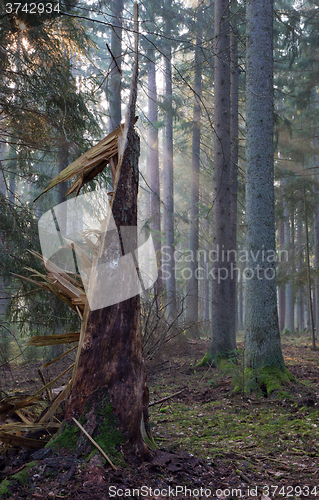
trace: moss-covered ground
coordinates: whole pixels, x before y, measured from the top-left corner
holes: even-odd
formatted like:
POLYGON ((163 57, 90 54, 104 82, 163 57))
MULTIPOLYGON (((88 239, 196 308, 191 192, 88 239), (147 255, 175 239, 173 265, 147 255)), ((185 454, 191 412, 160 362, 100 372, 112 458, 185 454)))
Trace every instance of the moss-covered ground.
POLYGON ((0 484, 0 498, 7 498, 11 497, 12 491, 18 487, 25 487, 28 483, 30 470, 36 465, 36 461, 32 461, 27 464, 22 469, 3 480, 0 484))
POLYGON ((279 477, 285 471, 303 473, 310 476, 316 471, 319 458, 319 369, 319 354, 310 350, 307 338, 285 337, 283 340, 287 373, 283 374, 281 383, 271 384, 272 373, 256 373, 256 377, 265 377, 270 390, 262 392, 258 386, 251 385, 251 392, 247 391, 247 379, 252 376, 244 372, 241 361, 243 344, 239 341, 239 353, 237 362, 222 361, 217 368, 197 368, 196 363, 207 346, 206 342, 190 343, 189 355, 193 360, 193 368, 189 368, 189 364, 183 364, 181 357, 176 358, 174 366, 162 365, 162 369, 151 377, 152 399, 159 400, 186 387, 185 391, 175 398, 151 407, 151 423, 154 436, 159 447, 165 446, 175 450, 184 450, 210 461, 218 457, 227 461, 232 455, 235 466, 244 459, 251 470, 263 477, 268 472, 279 477))

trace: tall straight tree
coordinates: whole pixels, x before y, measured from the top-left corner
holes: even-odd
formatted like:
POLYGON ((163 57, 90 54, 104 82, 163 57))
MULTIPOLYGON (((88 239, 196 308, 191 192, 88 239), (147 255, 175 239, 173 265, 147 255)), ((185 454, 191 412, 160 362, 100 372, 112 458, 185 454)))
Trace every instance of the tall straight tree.
MULTIPOLYGON (((176 282, 175 275, 174 246, 174 182, 173 169, 174 165, 173 160, 173 126, 172 85, 172 51, 170 42, 165 44, 164 52, 165 74, 165 105, 166 109, 165 114, 165 152, 164 156, 165 160, 164 164, 165 190, 164 194, 165 204, 164 210, 166 211, 165 224, 166 248, 164 253, 165 267, 165 279, 168 302, 168 317, 173 320, 176 316, 176 282)), ((171 35, 172 28, 171 24, 171 0, 166 0, 164 5, 166 10, 166 33, 168 37, 171 35)))
POLYGON ((149 156, 150 184, 151 212, 151 227, 153 234, 154 247, 156 252, 159 275, 156 284, 157 288, 161 286, 161 228, 160 205, 160 187, 159 164, 159 146, 157 122, 158 121, 157 98, 156 74, 155 51, 153 47, 148 50, 148 118, 150 124, 148 130, 149 156))
MULTIPOLYGON (((279 327, 281 333, 284 330, 285 318, 285 285, 281 285, 278 289, 278 297, 279 327)), ((284 222, 282 218, 279 219, 278 236, 278 242, 279 250, 283 250, 284 248, 284 222)))
POLYGON ((214 24, 215 35, 214 52, 214 72, 215 76, 214 91, 214 139, 213 210, 213 249, 216 253, 216 257, 212 287, 212 333, 208 356, 209 361, 220 356, 229 356, 236 348, 235 336, 231 326, 230 305, 230 281, 231 277, 229 260, 226 255, 229 249, 230 224, 230 94, 230 13, 228 0, 215 0, 214 13, 215 17, 214 24))
POLYGON ((264 252, 275 252, 274 178, 273 137, 274 112, 273 107, 273 0, 247 0, 246 7, 246 119, 247 123, 246 140, 246 211, 248 266, 252 269, 251 278, 246 281, 245 351, 245 366, 254 369, 261 369, 265 367, 278 368, 284 372, 284 362, 281 348, 277 308, 275 269, 275 263, 263 258, 264 252), (257 256, 256 262, 251 256, 257 256))
MULTIPOLYGON (((317 271, 319 267, 319 206, 317 205, 315 209, 314 226, 315 253, 315 267, 317 271)), ((317 275, 316 274, 315 281, 315 290, 316 312, 316 329, 317 337, 318 339, 319 321, 319 276, 317 275)))
MULTIPOLYGON (((293 334, 295 330, 294 319, 294 281, 293 277, 294 273, 294 269, 292 267, 289 274, 290 274, 288 283, 286 284, 285 307, 285 324, 284 329, 289 332, 293 334)), ((291 257, 292 262, 292 266, 294 265, 293 255, 294 253, 294 216, 293 211, 289 220, 289 208, 287 204, 284 210, 285 221, 284 224, 284 231, 285 245, 288 249, 291 257)))
POLYGON ((301 277, 304 265, 303 258, 304 243, 303 238, 303 231, 302 210, 302 206, 300 202, 298 209, 297 220, 297 256, 297 268, 299 276, 298 280, 297 299, 297 325, 299 332, 304 332, 304 292, 301 277))
MULTIPOLYGON (((237 201, 238 179, 238 107, 239 85, 238 45, 238 30, 236 25, 237 19, 236 13, 237 7, 237 1, 235 1, 233 7, 232 23, 230 41, 231 45, 230 54, 231 63, 230 86, 230 100, 231 104, 230 127, 231 154, 230 158, 231 162, 230 167, 230 225, 229 248, 236 251, 231 253, 230 261, 235 269, 236 264, 237 246, 237 201)), ((233 273, 230 282, 230 307, 229 311, 230 317, 230 332, 234 337, 235 342, 236 331, 237 311, 238 305, 236 291, 237 293, 237 273, 233 273)))
POLYGON ((111 52, 112 62, 110 68, 111 71, 108 83, 109 118, 109 132, 111 133, 121 122, 121 86, 122 76, 121 72, 122 50, 122 30, 123 0, 114 0, 112 3, 113 17, 111 37, 111 52))
POLYGON ((197 274, 198 262, 197 256, 199 240, 199 203, 200 181, 200 145, 201 133, 200 126, 201 112, 200 103, 202 87, 201 81, 202 75, 201 53, 202 35, 202 11, 201 3, 199 1, 197 15, 197 32, 194 59, 195 67, 194 90, 193 123, 192 150, 191 196, 190 229, 190 235, 189 246, 192 256, 190 264, 190 277, 188 281, 187 294, 187 319, 193 323, 191 334, 192 332, 193 336, 199 337, 198 324, 198 278, 197 274))

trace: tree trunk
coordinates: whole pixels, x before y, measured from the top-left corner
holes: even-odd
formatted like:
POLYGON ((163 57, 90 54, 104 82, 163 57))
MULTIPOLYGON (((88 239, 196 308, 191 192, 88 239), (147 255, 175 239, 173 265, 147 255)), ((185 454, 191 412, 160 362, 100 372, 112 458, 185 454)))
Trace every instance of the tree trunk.
MULTIPOLYGON (((209 248, 208 241, 210 229, 209 220, 207 216, 203 221, 202 224, 204 234, 205 242, 204 246, 205 250, 205 256, 203 264, 204 272, 203 286, 204 302, 204 327, 205 331, 210 332, 211 327, 210 320, 210 297, 209 274, 209 260, 207 257, 209 254, 209 248)), ((205 337, 209 337, 209 334, 207 333, 205 337)))
MULTIPOLYGON (((58 155, 59 169, 59 173, 63 170, 68 166, 68 160, 69 154, 68 147, 68 143, 62 139, 61 140, 61 144, 59 148, 58 155)), ((67 182, 63 182, 58 185, 58 203, 62 203, 67 200, 65 195, 67 191, 68 187, 68 186, 67 182)))
MULTIPOLYGON (((10 295, 6 292, 6 285, 4 277, 0 274, 0 325, 5 325, 6 321, 7 308, 9 304, 10 295)), ((9 361, 10 357, 10 341, 7 330, 5 328, 1 328, 0 347, 0 359, 1 364, 9 361)), ((0 146, 0 197, 7 198, 7 184, 4 175, 3 168, 3 162, 6 149, 5 145, 3 142, 0 146)), ((3 235, 0 233, 0 244, 3 249, 4 240, 3 235)), ((1 383, 0 385, 0 395, 1 393, 1 383)))
MULTIPOLYGON (((146 460, 150 454, 146 441, 150 444, 148 418, 148 392, 142 346, 140 307, 140 297, 138 295, 110 306, 90 311, 87 304, 82 323, 79 354, 71 392, 68 402, 65 420, 61 431, 53 441, 52 446, 61 446, 73 436, 78 453, 82 452, 87 453, 88 441, 79 438, 79 432, 72 419, 75 416, 90 434, 113 460, 121 452, 127 460, 133 459, 146 460)), ((135 41, 135 65, 132 79, 130 99, 125 130, 128 134, 124 138, 124 152, 114 180, 114 193, 111 206, 116 228, 106 232, 98 264, 114 261, 113 234, 119 243, 121 248, 115 247, 119 259, 125 244, 123 226, 129 227, 131 232, 130 244, 131 252, 137 248, 137 200, 139 175, 138 162, 140 147, 139 138, 134 129, 138 71, 138 38, 136 34, 135 41)), ((99 264, 96 279, 90 279, 91 294, 101 294, 105 285, 105 277, 103 272, 99 277, 99 264)), ((134 4, 134 29, 138 33, 137 4, 134 4)), ((130 285, 130 276, 125 275, 120 283, 123 288, 130 285)))
POLYGON ((200 145, 201 133, 200 129, 201 111, 200 103, 202 86, 201 82, 202 72, 201 55, 202 33, 201 25, 202 21, 201 6, 199 1, 197 17, 197 33, 195 51, 195 70, 194 93, 193 120, 192 155, 191 190, 190 232, 189 242, 189 246, 192 258, 189 264, 189 271, 190 276, 187 283, 187 298, 186 302, 187 310, 187 320, 193 325, 189 331, 190 335, 199 338, 200 334, 198 324, 198 309, 199 305, 198 282, 198 260, 197 256, 198 252, 199 236, 199 193, 200 185, 200 145))
POLYGON ((162 283, 161 274, 161 222, 160 211, 161 207, 160 200, 160 187, 159 164, 159 153, 158 134, 157 123, 158 119, 157 102, 156 74, 155 55, 155 49, 148 49, 148 56, 149 60, 148 65, 148 112, 149 126, 148 130, 149 156, 149 164, 148 168, 150 172, 151 204, 151 227, 153 239, 157 260, 158 273, 158 278, 155 285, 156 291, 160 288, 162 283))
MULTIPOLYGON (((314 244, 315 250, 314 248, 315 254, 315 268, 317 273, 319 273, 319 206, 317 206, 315 210, 314 230, 315 246, 314 244)), ((316 273, 315 280, 315 289, 316 311, 316 336, 318 339, 319 321, 319 274, 317 275, 316 273)))
POLYGON ((121 84, 122 76, 121 72, 122 50, 122 24, 123 4, 123 0, 113 0, 112 5, 113 23, 111 35, 111 53, 112 61, 110 67, 110 76, 108 80, 108 85, 107 94, 109 105, 109 134, 121 123, 121 84))
MULTIPOLYGON (((278 290, 278 297, 279 319, 279 329, 281 333, 284 330, 285 324, 285 285, 281 285, 278 290)), ((278 240, 279 250, 283 250, 284 248, 285 243, 284 232, 284 223, 281 217, 279 221, 278 236, 278 240)))
POLYGON ((16 173, 18 168, 18 157, 17 159, 18 154, 16 150, 11 146, 10 145, 8 157, 8 163, 7 161, 9 173, 7 184, 9 201, 13 204, 15 203, 15 191, 16 187, 15 182, 16 173))
MULTIPOLYGON (((306 196, 305 180, 303 177, 303 193, 304 205, 305 223, 306 245, 306 256, 307 278, 307 287, 308 295, 309 313, 308 317, 310 320, 310 326, 312 337, 312 349, 316 351, 316 342, 314 322, 312 293, 311 276, 310 258, 309 239, 308 214, 308 210, 306 196)), ((305 174, 304 167, 304 161, 303 164, 303 174, 305 174)))
POLYGON ((314 287, 312 290, 314 292, 312 293, 313 297, 312 305, 313 311, 313 317, 314 323, 315 337, 316 335, 316 303, 316 292, 314 287))
MULTIPOLYGON (((286 285, 285 312, 285 330, 293 334, 295 330, 294 327, 294 305, 293 282, 293 268, 289 269, 290 278, 286 285)), ((292 266, 294 265, 293 254, 294 239, 293 218, 291 220, 291 225, 289 222, 289 210, 286 205, 284 212, 285 218, 284 226, 285 236, 285 245, 289 252, 289 255, 292 266)))
POLYGON ((232 328, 231 319, 233 313, 229 309, 235 305, 230 302, 230 286, 231 276, 229 259, 223 257, 223 249, 226 253, 230 248, 229 244, 230 212, 230 79, 229 75, 230 61, 230 43, 229 4, 228 0, 215 0, 214 14, 215 12, 214 35, 215 42, 214 49, 215 53, 214 62, 215 81, 214 136, 213 214, 213 249, 216 253, 216 260, 214 264, 212 288, 212 333, 208 356, 210 360, 230 355, 236 348, 235 340, 232 328))
MULTIPOLYGON (((167 217, 166 202, 166 195, 165 197, 166 189, 166 177, 165 173, 166 169, 166 131, 164 126, 162 136, 162 145, 163 143, 162 152, 162 194, 163 208, 162 225, 163 229, 162 240, 163 247, 166 243, 166 221, 167 217)), ((166 279, 165 274, 163 271, 163 266, 162 268, 162 278, 163 284, 165 283, 166 286, 166 279)), ((163 260, 162 262, 162 267, 163 265, 163 260)), ((165 61, 164 64, 165 66, 165 61)))
MULTIPOLYGON (((171 46, 169 45, 164 49, 165 61, 165 103, 166 107, 165 120, 165 161, 164 165, 165 187, 164 197, 166 214, 165 221, 166 247, 165 245, 165 262, 163 270, 165 266, 165 279, 168 305, 167 310, 168 317, 171 321, 175 319, 177 314, 176 307, 176 291, 175 268, 174 254, 175 250, 174 245, 174 197, 173 158, 173 119, 172 96, 172 66, 171 62, 172 56, 171 46)), ((171 32, 170 25, 170 21, 168 21, 167 35, 169 36, 171 32)), ((170 0, 167 0, 165 5, 170 6, 170 0)))
MULTIPOLYGON (((85 333, 84 341, 80 354, 71 394, 69 399, 63 433, 70 432, 68 427, 73 427, 72 417, 81 418, 93 438, 113 456, 122 451, 128 460, 134 456, 144 460, 150 455, 141 433, 142 421, 147 427, 148 419, 147 407, 148 403, 148 391, 146 383, 146 373, 142 350, 140 311, 140 297, 136 296, 117 304, 89 312, 83 326, 85 333)), ((122 164, 121 171, 112 211, 117 228, 124 226, 137 226, 137 206, 139 139, 136 133, 132 132, 129 146, 126 150, 122 164)), ((82 451, 80 439, 77 442, 78 452, 82 451)), ((102 258, 107 256, 108 248, 103 249, 102 258)))
POLYGON ((241 271, 239 275, 238 292, 238 319, 237 328, 240 332, 244 330, 244 307, 243 300, 244 302, 243 284, 242 273, 241 271))
MULTIPOLYGON (((236 268, 237 263, 236 259, 237 251, 237 192, 238 182, 237 178, 238 172, 238 95, 239 89, 238 44, 237 42, 238 34, 236 23, 236 15, 233 16, 230 40, 231 49, 230 53, 231 61, 230 88, 231 111, 230 118, 230 138, 231 144, 230 167, 230 225, 229 248, 232 250, 230 258, 230 265, 236 268)), ((237 309, 238 309, 237 296, 237 283, 238 275, 236 270, 231 277, 230 282, 229 302, 230 326, 230 333, 233 337, 233 344, 236 345, 237 309)), ((237 2, 234 2, 233 11, 236 12, 237 8, 237 2)))
POLYGON ((262 250, 275 252, 274 178, 273 147, 273 0, 248 0, 246 4, 246 116, 247 123, 246 140, 246 212, 248 265, 251 269, 251 279, 247 279, 246 286, 245 345, 245 366, 250 369, 277 368, 284 372, 284 362, 281 347, 278 318, 275 271, 275 263, 267 261, 262 250))
POLYGON ((299 210, 297 226, 297 241, 298 261, 297 261, 299 277, 298 281, 297 300, 297 323, 298 331, 303 333, 304 329, 304 311, 303 296, 304 292, 302 283, 300 274, 301 275, 303 267, 303 234, 302 214, 301 207, 299 207, 299 210))

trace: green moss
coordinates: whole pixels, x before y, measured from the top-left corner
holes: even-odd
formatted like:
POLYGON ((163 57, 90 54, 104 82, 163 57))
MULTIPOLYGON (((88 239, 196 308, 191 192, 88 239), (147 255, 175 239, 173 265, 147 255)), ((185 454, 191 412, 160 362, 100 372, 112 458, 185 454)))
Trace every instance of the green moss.
POLYGON ((29 483, 28 482, 28 477, 30 469, 36 465, 38 463, 35 461, 33 461, 29 463, 21 470, 8 478, 4 479, 0 484, 0 498, 7 498, 12 495, 11 494, 11 488, 13 485, 14 481, 18 482, 20 486, 24 486, 29 483))
MULTIPOLYGON (((117 416, 113 413, 113 406, 108 396, 105 391, 99 390, 89 399, 82 414, 78 420, 85 429, 87 418, 92 418, 92 411, 94 411, 96 425, 92 437, 96 442, 108 456, 114 464, 124 466, 125 464, 121 448, 126 439, 122 432, 119 429, 117 416), (87 416, 91 413, 91 417, 87 416)), ((65 422, 60 430, 47 445, 56 450, 63 448, 71 451, 75 451, 79 454, 86 453, 89 443, 79 429, 76 424, 65 422)), ((91 449, 87 454, 90 459, 95 453, 99 453, 93 443, 90 443, 91 449)))
POLYGON ((212 357, 208 351, 204 356, 203 359, 195 366, 197 367, 212 366, 214 363, 214 361, 212 357))
MULTIPOLYGON (((94 439, 111 459, 115 465, 123 465, 123 457, 120 451, 120 447, 124 441, 124 437, 122 433, 117 426, 117 420, 113 412, 113 407, 106 398, 103 405, 98 410, 99 417, 103 417, 104 421, 99 427, 98 434, 94 438, 94 439)), ((93 448, 92 451, 96 448, 92 445, 93 448)))
POLYGON ((28 476, 30 469, 36 465, 38 463, 35 461, 28 463, 22 470, 11 476, 11 478, 19 482, 20 485, 23 486, 27 484, 28 482, 28 476))
POLYGON ((7 479, 4 479, 0 484, 0 497, 2 498, 6 498, 10 496, 11 494, 10 487, 12 483, 7 479))
MULTIPOLYGON (((118 423, 117 418, 113 411, 113 406, 108 396, 103 395, 103 399, 97 393, 94 402, 89 402, 81 418, 83 422, 82 425, 85 426, 84 422, 86 413, 94 406, 94 412, 96 417, 97 427, 92 437, 109 457, 115 465, 125 466, 125 464, 121 450, 121 445, 124 443, 125 439, 122 432, 118 428, 118 423)), ((91 443, 91 452, 88 458, 92 457, 95 453, 99 453, 94 445, 91 443)), ((105 462, 107 461, 103 458, 105 462)))
POLYGON ((245 391, 261 391, 266 397, 270 397, 270 395, 276 391, 279 391, 277 397, 280 393, 283 385, 289 382, 295 382, 294 378, 289 371, 285 367, 283 371, 278 367, 269 367, 264 367, 259 370, 254 370, 247 367, 244 372, 245 387, 245 391))
POLYGON ((47 446, 52 447, 50 448, 55 449, 63 448, 67 450, 75 450, 80 434, 80 429, 76 425, 72 425, 65 423, 54 437, 50 441, 47 446))
POLYGON ((196 367, 200 367, 209 366, 216 367, 216 366, 220 367, 228 363, 232 364, 237 361, 238 355, 239 354, 235 351, 229 351, 229 352, 221 354, 214 356, 213 357, 211 353, 207 352, 203 358, 196 366, 196 367))

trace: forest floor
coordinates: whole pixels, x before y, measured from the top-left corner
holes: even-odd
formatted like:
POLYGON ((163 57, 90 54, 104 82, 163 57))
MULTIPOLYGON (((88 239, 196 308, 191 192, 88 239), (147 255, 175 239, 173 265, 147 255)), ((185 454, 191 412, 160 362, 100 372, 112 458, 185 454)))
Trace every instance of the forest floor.
MULTIPOLYGON (((6 493, 6 482, 0 485, 0 498, 21 499, 63 499, 100 500, 125 497, 149 499, 174 498, 178 499, 193 498, 229 499, 246 498, 278 499, 319 498, 319 351, 312 351, 309 338, 305 336, 295 337, 283 336, 282 343, 286 366, 297 381, 287 383, 280 398, 274 394, 269 398, 254 393, 247 395, 233 392, 234 387, 240 383, 244 376, 241 364, 226 364, 218 369, 196 368, 196 364, 206 352, 209 342, 204 340, 185 342, 175 350, 171 347, 149 363, 150 413, 151 427, 158 449, 151 462, 135 467, 121 468, 115 471, 104 465, 97 455, 87 462, 68 455, 57 455, 45 449, 33 454, 11 450, 2 457, 5 468, 0 474, 0 480, 11 480, 11 494, 6 493), (157 402, 176 393, 180 393, 160 403, 157 402), (24 465, 36 459, 29 468, 24 465)), ((29 368, 17 366, 12 377, 8 375, 6 382, 30 390, 31 379, 34 392, 38 380, 28 378, 29 368)), ((243 351, 243 341, 239 338, 239 353, 243 351)))

